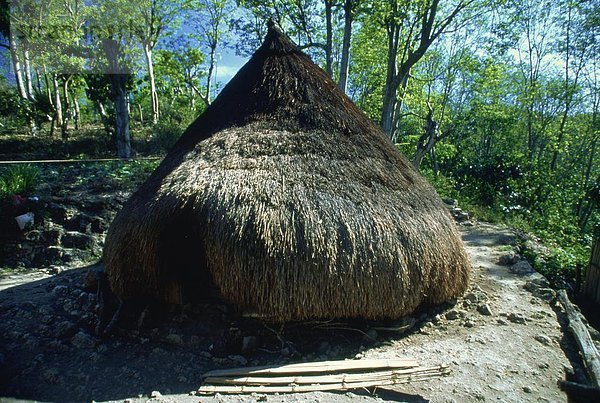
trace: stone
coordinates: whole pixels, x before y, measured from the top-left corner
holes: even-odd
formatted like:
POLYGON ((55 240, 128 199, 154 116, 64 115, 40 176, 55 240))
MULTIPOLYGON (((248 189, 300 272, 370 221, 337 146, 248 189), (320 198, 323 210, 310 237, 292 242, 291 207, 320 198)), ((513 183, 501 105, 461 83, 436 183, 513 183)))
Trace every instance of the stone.
POLYGON ((49 246, 59 246, 60 244, 63 233, 63 231, 57 228, 52 228, 54 229, 47 230, 44 235, 46 242, 49 246))
POLYGON ((489 305, 487 304, 482 304, 477 307, 478 312, 483 315, 488 316, 489 316, 493 315, 492 311, 489 305))
POLYGON ((509 251, 509 252, 499 257, 498 264, 500 265, 507 266, 511 266, 515 264, 520 260, 520 256, 514 251, 509 251))
POLYGON ((64 270, 61 266, 53 265, 48 268, 48 272, 49 274, 56 275, 61 274, 64 270))
POLYGON ((57 246, 49 246, 46 250, 45 252, 47 261, 52 263, 60 261, 62 261, 62 256, 63 258, 64 251, 61 247, 57 246))
POLYGON ((525 386, 521 389, 526 393, 533 393, 533 392, 532 388, 528 386, 525 386))
POLYGON ((531 265, 527 260, 520 260, 520 261, 512 265, 509 270, 511 272, 518 275, 527 275, 535 273, 535 271, 531 265))
POLYGON ((149 396, 151 398, 158 399, 162 397, 162 395, 160 391, 152 391, 149 396))
POLYGON ((58 383, 59 379, 59 371, 56 369, 48 369, 42 373, 42 377, 46 382, 51 383, 58 383))
POLYGON ((450 198, 444 198, 442 199, 445 204, 449 206, 456 206, 458 205, 458 201, 456 199, 450 198))
POLYGON ((535 340, 539 342, 544 345, 551 345, 552 343, 552 339, 545 335, 540 334, 540 335, 535 336, 535 340))
POLYGON ((68 287, 63 285, 58 285, 52 289, 52 294, 59 297, 65 297, 68 293, 68 287))
POLYGON ((71 343, 76 347, 80 349, 89 349, 95 347, 96 343, 96 341, 93 337, 86 333, 82 331, 80 331, 71 339, 71 343))
POLYGON ((95 240, 91 236, 77 232, 71 231, 72 232, 67 232, 63 235, 62 240, 62 245, 67 248, 84 249, 91 249, 94 245, 95 240))
POLYGON ((97 233, 100 234, 105 232, 108 230, 109 224, 103 219, 99 217, 94 217, 92 219, 90 228, 93 233, 97 233))
POLYGON ((166 342, 173 345, 180 346, 184 344, 182 336, 177 334, 168 334, 165 338, 165 342, 166 342))
POLYGON ((446 312, 445 317, 448 320, 455 320, 460 318, 461 317, 461 313, 457 310, 453 309, 446 312))
POLYGON ((374 329, 369 329, 366 333, 366 338, 370 341, 376 341, 378 337, 378 332, 374 329))
POLYGON ((539 277, 525 283, 524 288, 525 289, 530 292, 536 297, 547 302, 553 301, 556 297, 556 291, 552 289, 547 281, 544 277, 540 276, 539 277))
POLYGON ((469 221, 465 221, 461 223, 462 226, 471 227, 475 226, 475 225, 472 221, 468 220, 469 221))
POLYGON ((211 359, 213 358, 212 354, 206 351, 202 351, 198 353, 199 356, 206 359, 211 359))
POLYGON ((67 338, 71 337, 76 334, 78 330, 77 326, 73 323, 68 321, 62 321, 57 324, 53 333, 54 338, 58 339, 67 338))
POLYGON ((227 357, 234 365, 243 366, 244 366, 248 364, 248 360, 244 357, 240 355, 230 355, 227 357))
POLYGON ((457 208, 453 208, 452 210, 451 208, 451 213, 455 220, 459 222, 463 222, 469 220, 469 213, 462 210, 463 209, 457 208))
POLYGON ((482 291, 478 290, 474 290, 474 291, 467 293, 463 298, 473 304, 478 303, 487 300, 487 295, 482 291))
POLYGON ((241 352, 244 354, 251 354, 255 352, 259 345, 259 341, 258 337, 254 336, 244 336, 242 339, 242 343, 241 352))
POLYGON ((86 274, 83 285, 84 290, 88 291, 89 292, 96 293, 98 289, 98 283, 102 274, 100 270, 96 270, 90 269, 86 274))
POLYGON ((507 318, 510 322, 518 324, 526 324, 527 321, 523 315, 518 313, 510 313, 507 318))
POLYGON ((200 345, 201 339, 200 337, 196 335, 192 335, 190 338, 190 343, 192 346, 196 346, 200 345))

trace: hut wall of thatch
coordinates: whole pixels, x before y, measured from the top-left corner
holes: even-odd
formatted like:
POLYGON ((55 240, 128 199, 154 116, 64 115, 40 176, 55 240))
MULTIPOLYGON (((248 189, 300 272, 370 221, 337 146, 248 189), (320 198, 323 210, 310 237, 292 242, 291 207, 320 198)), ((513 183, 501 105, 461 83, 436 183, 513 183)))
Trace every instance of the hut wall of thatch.
POLYGON ((271 28, 263 45, 207 110, 184 134, 182 138, 146 183, 135 193, 115 219, 107 237, 104 259, 113 290, 123 298, 148 297, 177 303, 214 284, 224 298, 242 310, 255 311, 277 321, 332 317, 397 318, 410 313, 422 304, 439 303, 459 295, 467 287, 470 265, 453 221, 434 190, 384 136, 337 87, 334 82, 276 28, 271 28))

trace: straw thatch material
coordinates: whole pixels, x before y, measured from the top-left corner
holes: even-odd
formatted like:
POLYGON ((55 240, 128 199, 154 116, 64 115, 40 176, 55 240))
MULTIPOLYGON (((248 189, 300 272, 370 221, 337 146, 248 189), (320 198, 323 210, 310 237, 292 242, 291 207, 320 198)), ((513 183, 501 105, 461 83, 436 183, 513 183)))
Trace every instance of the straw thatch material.
POLYGON ((275 27, 271 26, 262 46, 233 79, 206 112, 195 121, 145 184, 131 197, 112 224, 105 243, 104 260, 113 291, 123 298, 147 297, 180 303, 213 284, 224 298, 242 310, 252 310, 278 321, 330 317, 397 318, 410 313, 422 304, 444 302, 462 293, 467 285, 470 266, 455 225, 434 190, 384 136, 337 87, 335 83, 275 27))

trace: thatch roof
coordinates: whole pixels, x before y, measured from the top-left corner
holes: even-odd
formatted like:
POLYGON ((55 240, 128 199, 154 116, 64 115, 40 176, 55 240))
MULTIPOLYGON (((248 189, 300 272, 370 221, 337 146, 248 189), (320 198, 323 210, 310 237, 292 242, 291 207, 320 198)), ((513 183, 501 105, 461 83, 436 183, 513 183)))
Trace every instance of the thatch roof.
POLYGON ((332 80, 275 27, 271 26, 262 46, 223 90, 211 106, 193 123, 157 169, 124 206, 109 229, 104 252, 104 261, 113 291, 123 298, 145 297, 177 302, 202 294, 212 284, 222 296, 241 310, 255 311, 276 320, 343 317, 397 318, 413 312, 419 305, 446 301, 464 292, 471 268, 453 221, 434 190, 391 143, 338 88, 332 80))

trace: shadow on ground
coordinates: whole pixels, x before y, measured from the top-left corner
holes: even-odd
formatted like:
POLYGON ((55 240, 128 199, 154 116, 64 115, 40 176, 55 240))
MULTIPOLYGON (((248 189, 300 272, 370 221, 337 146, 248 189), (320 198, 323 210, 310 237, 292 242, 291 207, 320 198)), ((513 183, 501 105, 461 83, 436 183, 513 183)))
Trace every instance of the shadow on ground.
MULTIPOLYGON (((364 350, 403 336, 401 331, 388 332, 381 327, 400 329, 405 322, 377 324, 362 321, 344 322, 331 321, 294 323, 282 325, 269 325, 256 320, 242 317, 221 301, 210 301, 167 309, 139 309, 136 314, 125 318, 112 336, 102 339, 96 337, 94 329, 97 322, 97 301, 95 292, 83 288, 89 267, 66 271, 59 275, 6 289, 0 293, 0 396, 32 400, 65 401, 115 400, 145 395, 157 389, 163 394, 186 394, 198 388, 203 373, 212 369, 256 365, 282 364, 292 362, 353 358, 364 350)), ((424 401, 419 397, 380 389, 378 393, 385 394, 387 400, 424 401)))

